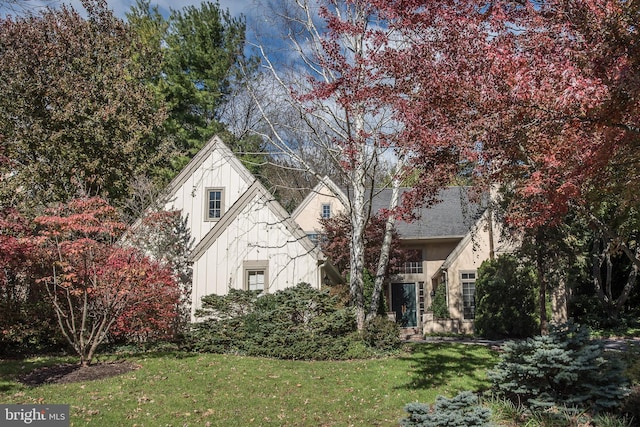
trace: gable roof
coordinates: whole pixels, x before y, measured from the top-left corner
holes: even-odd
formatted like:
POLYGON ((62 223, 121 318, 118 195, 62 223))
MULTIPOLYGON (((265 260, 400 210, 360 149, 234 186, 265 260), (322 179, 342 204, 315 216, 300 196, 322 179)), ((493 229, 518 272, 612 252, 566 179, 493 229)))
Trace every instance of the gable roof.
POLYGON ((481 222, 489 220, 489 214, 487 210, 485 210, 477 221, 473 224, 472 228, 465 236, 456 246, 452 252, 450 253, 434 275, 434 277, 439 273, 437 272, 448 270, 451 266, 470 243, 472 243, 475 234, 478 230, 481 222))
POLYGON ((188 179, 206 160, 213 151, 219 151, 223 157, 246 182, 250 183, 256 179, 241 162, 236 156, 218 136, 214 135, 209 141, 189 162, 169 184, 163 193, 163 199, 175 193, 188 179))
MULTIPOLYGON (((331 181, 328 176, 324 176, 309 193, 295 209, 291 215, 292 218, 296 218, 311 202, 316 195, 324 195, 336 197, 336 196, 331 189, 331 186, 326 182, 331 181)), ((345 194, 343 192, 342 196, 346 198, 345 194)))
MULTIPOLYGON (((251 185, 241 196, 225 213, 212 229, 207 232, 193 250, 190 258, 195 261, 199 259, 207 250, 237 218, 249 204, 258 198, 262 200, 264 204, 291 235, 293 239, 301 244, 307 251, 319 261, 323 260, 322 252, 312 242, 295 221, 294 222, 287 212, 273 196, 237 159, 229 149, 231 156, 228 160, 233 161, 235 158, 239 172, 244 171, 246 176, 253 181, 251 185)), ((217 148, 226 147, 221 141, 217 141, 217 148)), ((192 173, 196 169, 190 169, 192 173)), ((184 183, 184 180, 178 184, 184 183)))
MULTIPOLYGON (((469 197, 470 187, 454 186, 442 189, 437 196, 438 203, 416 209, 415 213, 418 219, 410 222, 402 221, 396 221, 396 229, 401 239, 407 239, 460 238, 467 235, 470 230, 485 209, 481 204, 469 197)), ((388 209, 392 191, 391 189, 383 189, 374 196, 372 203, 372 211, 377 212, 383 209, 388 209)), ((410 188, 402 188, 401 196, 411 190, 410 188)))

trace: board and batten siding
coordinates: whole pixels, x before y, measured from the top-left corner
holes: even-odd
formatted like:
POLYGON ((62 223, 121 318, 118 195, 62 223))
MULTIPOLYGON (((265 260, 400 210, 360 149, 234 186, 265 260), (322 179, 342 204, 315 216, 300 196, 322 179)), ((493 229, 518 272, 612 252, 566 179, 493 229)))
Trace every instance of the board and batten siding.
POLYGON ((165 206, 167 210, 182 209, 182 215, 187 218, 187 224, 191 232, 191 236, 197 243, 216 225, 217 221, 207 221, 205 217, 206 207, 206 190, 210 188, 224 188, 224 205, 225 211, 229 210, 233 205, 248 188, 250 183, 235 172, 233 165, 218 150, 212 151, 202 164, 173 192, 172 196, 165 206))
POLYGON ((191 255, 193 263, 192 302, 191 306, 192 320, 196 309, 200 307, 202 296, 213 294, 224 295, 231 289, 245 289, 245 268, 266 268, 267 292, 274 292, 306 281, 318 289, 321 285, 320 266, 324 262, 320 252, 268 191, 242 164, 229 148, 217 137, 213 137, 168 186, 164 194, 164 208, 168 210, 179 210, 186 220, 194 242, 191 255), (207 189, 223 189, 222 214, 219 219, 209 220, 206 216, 208 202, 207 189))
POLYGON ((309 282, 312 286, 319 287, 320 282, 317 258, 311 255, 308 246, 301 243, 300 236, 293 235, 286 224, 274 211, 270 203, 263 194, 257 193, 230 222, 225 225, 206 251, 194 260, 193 297, 192 312, 200 307, 201 297, 211 294, 224 295, 231 289, 245 289, 244 262, 251 261, 268 261, 267 289, 270 293, 290 287, 302 282, 309 282))

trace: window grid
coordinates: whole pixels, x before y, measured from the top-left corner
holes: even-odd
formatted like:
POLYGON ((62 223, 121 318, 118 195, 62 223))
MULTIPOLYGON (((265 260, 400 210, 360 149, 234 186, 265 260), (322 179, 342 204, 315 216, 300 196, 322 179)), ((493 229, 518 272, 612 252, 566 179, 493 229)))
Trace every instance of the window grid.
POLYGON ((212 190, 208 190, 208 219, 220 219, 222 215, 222 189, 214 189, 212 190))
POLYGON ((422 250, 418 249, 410 249, 408 253, 408 258, 399 269, 401 274, 423 274, 423 257, 422 250))
POLYGON ((265 288, 265 270, 247 270, 247 287, 249 291, 264 290, 265 288))
POLYGON ((461 281, 463 297, 463 317, 470 320, 475 318, 475 286, 476 272, 468 272, 466 273, 461 273, 461 281))
POLYGON ((325 219, 329 219, 331 216, 331 205, 329 204, 323 204, 321 208, 321 218, 325 219))
POLYGON ((422 274, 423 272, 423 265, 422 261, 409 261, 404 263, 402 267, 400 269, 402 274, 422 274))

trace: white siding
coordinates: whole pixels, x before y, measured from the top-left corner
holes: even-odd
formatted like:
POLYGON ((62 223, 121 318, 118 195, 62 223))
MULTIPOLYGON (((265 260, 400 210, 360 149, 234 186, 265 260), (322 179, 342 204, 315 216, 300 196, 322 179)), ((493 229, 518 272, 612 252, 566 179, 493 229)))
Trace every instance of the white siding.
POLYGON ((244 208, 194 264, 193 310, 199 307, 201 298, 206 295, 212 294, 225 295, 230 288, 244 289, 244 261, 268 261, 268 292, 274 292, 306 281, 315 287, 319 287, 319 277, 317 261, 286 227, 281 217, 275 214, 263 197, 257 195, 244 208))
POLYGON ((226 213, 238 199, 247 189, 251 183, 246 181, 234 168, 225 151, 217 148, 210 153, 205 160, 170 197, 164 208, 168 210, 177 209, 182 211, 183 216, 188 217, 188 226, 196 243, 200 241, 215 225, 217 221, 205 221, 205 215, 206 202, 205 193, 206 188, 224 188, 224 208, 226 213))

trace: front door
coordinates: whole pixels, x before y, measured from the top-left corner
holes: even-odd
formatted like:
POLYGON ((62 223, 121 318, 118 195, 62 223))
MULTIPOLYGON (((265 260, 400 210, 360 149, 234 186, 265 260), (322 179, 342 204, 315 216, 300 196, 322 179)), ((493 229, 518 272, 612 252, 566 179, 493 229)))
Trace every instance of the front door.
POLYGON ((414 283, 393 283, 391 290, 391 297, 392 309, 395 313, 396 321, 402 328, 417 327, 416 304, 416 291, 414 283))

